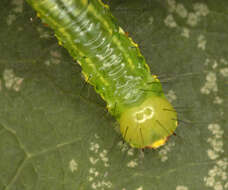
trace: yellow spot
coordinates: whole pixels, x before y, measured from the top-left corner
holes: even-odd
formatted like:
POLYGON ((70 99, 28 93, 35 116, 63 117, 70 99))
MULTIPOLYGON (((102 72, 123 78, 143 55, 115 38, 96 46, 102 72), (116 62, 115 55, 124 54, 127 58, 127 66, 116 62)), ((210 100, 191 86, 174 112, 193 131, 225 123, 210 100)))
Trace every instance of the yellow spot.
POLYGON ((134 42, 132 38, 130 37, 128 37, 130 41, 132 44, 133 45, 138 48, 138 44, 134 42))
POLYGON ((119 28, 119 33, 124 34, 125 34, 124 30, 120 27, 119 28))
POLYGON ((166 137, 163 139, 159 140, 148 146, 150 148, 154 148, 155 149, 165 144, 167 140, 167 137, 166 137))

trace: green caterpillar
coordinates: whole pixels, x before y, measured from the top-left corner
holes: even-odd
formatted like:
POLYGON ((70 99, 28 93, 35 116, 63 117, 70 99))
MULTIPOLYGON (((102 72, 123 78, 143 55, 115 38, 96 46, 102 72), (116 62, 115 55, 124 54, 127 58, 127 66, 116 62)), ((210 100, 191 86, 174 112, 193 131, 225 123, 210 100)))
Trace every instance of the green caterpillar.
POLYGON ((107 5, 103 4, 102 0, 26 0, 37 12, 39 17, 54 30, 60 45, 64 46, 75 60, 81 65, 83 74, 85 78, 95 89, 106 102, 108 111, 116 118, 120 125, 120 131, 125 141, 135 148, 156 148, 165 144, 169 136, 173 134, 177 126, 177 115, 175 110, 165 97, 160 83, 155 75, 151 75, 150 70, 139 50, 138 46, 125 33, 116 23, 107 5))

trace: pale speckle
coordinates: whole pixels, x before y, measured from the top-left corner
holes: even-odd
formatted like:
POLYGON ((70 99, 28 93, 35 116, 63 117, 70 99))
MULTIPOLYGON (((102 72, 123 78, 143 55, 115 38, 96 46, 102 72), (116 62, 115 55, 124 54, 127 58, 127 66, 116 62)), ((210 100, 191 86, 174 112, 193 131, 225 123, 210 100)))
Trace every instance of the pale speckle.
MULTIPOLYGON (((23 11, 23 0, 13 0, 12 3, 12 4, 16 7, 12 9, 12 12, 15 13, 22 13, 23 11)), ((16 19, 16 15, 14 14, 10 14, 9 16, 8 14, 6 21, 7 25, 11 25, 16 19)))
POLYGON ((169 6, 169 10, 170 12, 174 12, 176 8, 176 4, 175 0, 167 0, 168 6, 169 6))
POLYGON ((213 65, 212 66, 213 69, 216 69, 218 65, 217 61, 215 60, 213 65))
POLYGON ((200 3, 195 3, 193 6, 193 8, 195 11, 197 15, 202 16, 207 16, 209 14, 209 10, 206 4, 200 3))
POLYGON ((218 96, 216 96, 213 102, 215 104, 222 104, 223 103, 223 99, 218 96))
POLYGON ((167 95, 166 96, 169 101, 172 102, 177 99, 177 97, 174 91, 173 90, 169 90, 167 95))
POLYGON ((50 60, 47 60, 43 63, 47 66, 50 66, 51 64, 50 60))
POLYGON ((223 65, 228 65, 228 61, 223 58, 221 58, 220 61, 223 65))
POLYGON ((220 74, 224 77, 228 77, 228 68, 227 67, 225 68, 220 69, 220 74))
POLYGON ((25 1, 21 0, 13 0, 12 3, 12 4, 16 6, 13 10, 15 13, 22 13, 23 11, 23 2, 25 1))
POLYGON ((8 15, 6 21, 7 25, 9 26, 16 20, 16 16, 11 14, 12 15, 8 15))
POLYGON ((100 160, 93 157, 90 157, 89 160, 91 164, 95 165, 95 164, 100 160))
POLYGON ((122 141, 119 141, 117 145, 119 146, 122 152, 126 152, 129 148, 127 144, 122 141))
POLYGON ((52 50, 50 53, 52 57, 51 58, 51 62, 55 64, 59 64, 61 62, 60 57, 61 59, 61 54, 58 53, 60 52, 54 51, 52 50))
POLYGON ((207 150, 208 155, 211 160, 215 160, 216 161, 214 166, 208 172, 208 176, 204 177, 204 181, 206 186, 211 187, 215 190, 223 190, 225 187, 227 178, 227 174, 228 160, 227 158, 222 158, 222 160, 220 154, 224 152, 223 145, 223 139, 222 139, 224 131, 221 129, 220 125, 216 123, 213 123, 209 125, 208 124, 208 128, 211 133, 212 133, 212 137, 208 137, 207 141, 211 147, 211 148, 207 150))
POLYGON ((97 182, 98 183, 93 182, 91 186, 93 189, 102 188, 100 189, 105 189, 105 186, 107 188, 111 188, 112 187, 112 183, 109 181, 103 181, 105 180, 101 181, 97 182))
POLYGON ((95 133, 94 136, 97 140, 98 139, 101 137, 97 136, 99 135, 95 133))
POLYGON ((143 187, 141 186, 136 189, 137 190, 143 190, 143 187))
POLYGON ((105 165, 103 166, 108 167, 109 167, 109 163, 108 162, 109 160, 107 156, 107 150, 104 149, 99 155, 101 159, 104 163, 105 165))
POLYGON ((198 18, 197 14, 191 12, 191 13, 188 14, 187 23, 188 24, 193 27, 196 26, 199 21, 199 16, 198 18))
POLYGON ((223 187, 221 183, 217 182, 214 187, 214 190, 223 190, 223 187))
POLYGON ((198 48, 204 50, 206 49, 206 42, 207 42, 204 35, 201 34, 198 38, 198 48))
POLYGON ((97 184, 96 183, 92 183, 91 187, 94 189, 97 189, 97 184))
POLYGON ((172 28, 177 27, 177 23, 175 21, 173 17, 173 15, 169 14, 171 15, 169 15, 165 18, 164 22, 168 27, 172 28))
POLYGON ((92 142, 90 144, 90 150, 96 153, 98 152, 99 148, 99 144, 92 142))
POLYGON ((154 19, 151 15, 148 20, 148 24, 152 25, 154 21, 154 19))
POLYGON ((13 85, 14 83, 14 77, 15 77, 13 72, 14 71, 10 69, 6 69, 4 72, 3 77, 5 81, 5 84, 6 88, 10 89, 13 85))
POLYGON ((217 159, 219 156, 214 150, 209 149, 208 151, 207 149, 207 154, 210 159, 213 160, 217 159))
POLYGON ((187 11, 183 4, 177 4, 176 8, 176 12, 179 16, 183 18, 187 17, 188 12, 187 11))
POLYGON ((201 89, 201 93, 204 94, 210 94, 210 92, 217 92, 218 90, 218 89, 216 81, 216 74, 212 72, 209 72, 206 77, 206 82, 202 88, 201 89))
POLYGON ((216 174, 214 176, 206 177, 204 179, 205 185, 209 187, 213 187, 215 183, 215 178, 214 177, 216 174))
POLYGON ((90 174, 94 174, 96 171, 96 169, 94 168, 90 168, 89 171, 90 174))
POLYGON ((176 188, 176 190, 188 190, 188 187, 182 185, 178 185, 176 188))
POLYGON ((162 162, 164 162, 168 160, 168 155, 167 155, 171 150, 172 147, 176 145, 175 144, 174 142, 170 142, 170 141, 165 145, 167 146, 162 147, 159 151, 159 155, 161 159, 162 162))
POLYGON ((105 189, 109 189, 113 186, 112 185, 111 181, 107 180, 108 172, 107 167, 111 166, 110 165, 108 155, 107 157, 108 152, 106 149, 102 149, 99 144, 100 137, 96 134, 93 136, 96 142, 90 142, 90 144, 89 148, 90 152, 93 156, 91 156, 89 157, 89 161, 92 165, 93 167, 90 168, 88 172, 89 172, 87 179, 90 182, 92 190, 93 189, 101 189, 99 190, 105 189))
POLYGON ((3 74, 3 78, 5 82, 5 87, 8 89, 12 89, 16 91, 19 91, 21 87, 22 83, 24 79, 20 77, 16 77, 12 69, 5 69, 4 73, 3 74))
POLYGON ((94 180, 94 178, 90 176, 89 175, 88 181, 90 181, 90 182, 94 180))
POLYGON ((134 154, 134 150, 135 149, 131 148, 127 151, 127 153, 129 156, 133 156, 134 154))
POLYGON ((78 170, 78 166, 77 162, 73 159, 69 162, 69 169, 70 169, 72 173, 78 170))
POLYGON ((228 181, 224 186, 225 189, 228 189, 228 181))
POLYGON ((189 38, 190 36, 190 30, 188 28, 184 27, 182 30, 181 36, 186 37, 184 38, 189 38))
POLYGON ((20 89, 22 83, 24 79, 22 78, 16 77, 15 79, 15 83, 13 89, 18 92, 20 89))
POLYGON ((136 167, 138 164, 137 160, 138 161, 137 159, 133 159, 135 160, 131 160, 131 161, 127 163, 127 167, 132 168, 136 167))
POLYGON ((38 27, 36 28, 39 33, 40 38, 47 39, 49 39, 51 36, 51 34, 47 31, 43 29, 45 28, 41 27, 38 27))
POLYGON ((209 124, 208 129, 208 130, 212 132, 213 135, 215 135, 215 138, 221 138, 224 132, 223 133, 223 129, 222 131, 220 125, 215 123, 216 124, 209 124))
POLYGON ((51 56, 52 56, 56 58, 60 58, 61 56, 61 54, 57 51, 53 51, 53 50, 50 52, 51 56))
POLYGON ((209 62, 210 64, 210 59, 206 58, 204 65, 207 66, 208 66, 209 62))

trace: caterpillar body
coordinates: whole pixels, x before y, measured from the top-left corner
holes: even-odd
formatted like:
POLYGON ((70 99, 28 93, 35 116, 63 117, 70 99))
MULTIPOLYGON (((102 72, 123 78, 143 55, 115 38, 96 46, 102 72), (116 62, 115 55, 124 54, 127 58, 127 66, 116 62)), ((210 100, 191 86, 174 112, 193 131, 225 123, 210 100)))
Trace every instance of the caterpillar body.
POLYGON ((75 60, 81 65, 83 74, 85 78, 95 89, 106 102, 108 111, 116 118, 120 126, 120 131, 125 141, 135 148, 156 148, 165 144, 169 136, 173 134, 177 126, 177 114, 172 105, 168 102, 163 93, 161 84, 155 75, 151 75, 149 67, 140 52, 137 44, 133 42, 117 24, 108 7, 100 0, 26 0, 37 12, 40 18, 53 29, 60 45, 64 46, 75 60))

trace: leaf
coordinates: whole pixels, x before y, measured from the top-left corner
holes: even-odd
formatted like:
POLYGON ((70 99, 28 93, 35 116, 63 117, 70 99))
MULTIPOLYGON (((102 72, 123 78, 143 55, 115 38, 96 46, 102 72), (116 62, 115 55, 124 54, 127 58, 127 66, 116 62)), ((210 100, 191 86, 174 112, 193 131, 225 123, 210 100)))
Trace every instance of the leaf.
POLYGON ((7 190, 19 189, 28 190, 32 189, 41 190, 74 190, 104 189, 123 190, 161 190, 174 189, 178 190, 203 189, 228 189, 227 172, 228 161, 227 156, 227 112, 228 30, 227 26, 228 16, 228 3, 224 1, 177 1, 171 0, 163 1, 149 0, 144 2, 135 0, 116 1, 108 2, 112 12, 119 23, 139 45, 142 53, 146 58, 152 72, 159 76, 166 94, 175 106, 179 114, 179 126, 176 132, 177 136, 172 136, 166 145, 156 150, 142 150, 132 149, 122 142, 121 136, 114 130, 118 123, 107 112, 104 101, 94 92, 93 88, 85 83, 81 75, 81 69, 78 64, 74 62, 65 49, 59 46, 53 32, 38 19, 34 11, 22 0, 2 0, 0 4, 0 99, 0 189, 7 190))

